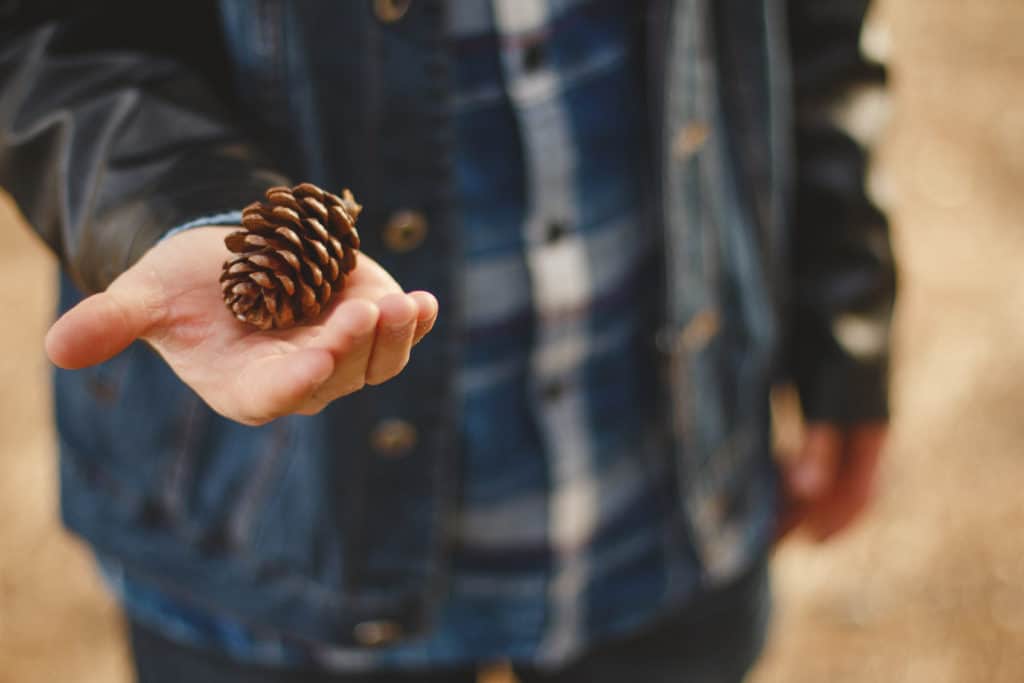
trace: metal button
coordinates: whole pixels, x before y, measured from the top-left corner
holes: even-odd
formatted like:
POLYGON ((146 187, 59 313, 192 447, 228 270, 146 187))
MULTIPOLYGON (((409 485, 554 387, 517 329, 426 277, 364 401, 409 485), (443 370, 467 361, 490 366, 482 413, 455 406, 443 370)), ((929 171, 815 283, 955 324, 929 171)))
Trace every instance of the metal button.
POLYGON ((384 23, 393 23, 405 16, 411 4, 411 0, 374 0, 373 5, 374 13, 378 20, 384 23))
POLYGON ((721 328, 721 319, 717 309, 705 308, 696 313, 686 324, 681 331, 679 340, 689 352, 694 353, 704 349, 719 332, 721 328))
POLYGON ((681 353, 697 353, 703 350, 721 330, 722 322, 718 310, 711 308, 704 308, 695 313, 681 329, 668 324, 655 334, 655 345, 658 351, 667 355, 673 355, 681 353))
POLYGON ((356 641, 363 646, 372 647, 380 647, 395 642, 403 636, 403 628, 399 623, 389 620, 372 620, 357 624, 354 628, 353 634, 356 641))
POLYGON ((382 420, 371 432, 371 444, 373 448, 379 455, 391 458, 401 457, 409 453, 416 446, 418 435, 416 427, 410 422, 395 418, 382 420))
POLYGON ((159 501, 153 500, 146 500, 139 511, 139 517, 142 524, 147 527, 152 528, 157 528, 165 526, 168 520, 168 514, 166 508, 159 501))
POLYGON ((421 245, 426 236, 428 227, 425 216, 418 211, 406 210, 401 210, 392 215, 384 230, 384 241, 387 247, 395 252, 402 253, 410 251, 421 245))
POLYGON ((673 138, 672 151, 673 156, 678 159, 686 159, 698 152, 705 143, 710 135, 710 128, 706 123, 699 121, 694 121, 682 127, 673 138))

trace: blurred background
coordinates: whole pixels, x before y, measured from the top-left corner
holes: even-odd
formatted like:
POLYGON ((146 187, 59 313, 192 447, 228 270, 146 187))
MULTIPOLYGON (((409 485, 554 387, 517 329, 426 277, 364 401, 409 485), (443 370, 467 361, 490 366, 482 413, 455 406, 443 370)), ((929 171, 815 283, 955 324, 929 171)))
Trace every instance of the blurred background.
MULTIPOLYGON (((776 616, 768 651, 752 683, 888 682, 925 683, 1019 683, 1024 677, 1024 365, 1024 2, 1015 0, 877 0, 868 41, 874 50, 888 53, 892 76, 892 120, 876 158, 871 187, 891 212, 902 286, 897 314, 893 429, 878 503, 858 527, 825 547, 791 539, 775 556, 776 616)), ((55 263, 1 196, 0 310, 6 310, 0 376, 0 683, 129 683, 130 673, 120 618, 97 578, 88 553, 60 529, 56 499, 55 441, 51 426, 48 370, 40 342, 53 312, 55 263)), ((507 680, 498 670, 487 678, 490 683, 507 680)))

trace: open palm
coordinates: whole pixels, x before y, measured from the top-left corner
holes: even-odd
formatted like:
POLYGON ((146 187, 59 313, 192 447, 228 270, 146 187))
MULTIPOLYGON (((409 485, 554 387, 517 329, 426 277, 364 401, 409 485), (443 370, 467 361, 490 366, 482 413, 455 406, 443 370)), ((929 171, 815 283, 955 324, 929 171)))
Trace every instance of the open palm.
POLYGON ((207 227, 190 230, 160 242, 100 294, 90 296, 60 318, 46 335, 46 353, 60 368, 77 369, 107 360, 141 337, 153 346, 183 381, 220 414, 246 424, 260 424, 289 413, 315 414, 331 401, 370 384, 378 384, 398 374, 407 364, 411 347, 431 329, 437 314, 437 300, 427 292, 405 293, 394 279, 374 261, 360 252, 355 270, 346 277, 344 289, 313 324, 280 331, 259 331, 236 320, 225 307, 217 279, 221 264, 229 255, 222 239, 231 229, 207 227))

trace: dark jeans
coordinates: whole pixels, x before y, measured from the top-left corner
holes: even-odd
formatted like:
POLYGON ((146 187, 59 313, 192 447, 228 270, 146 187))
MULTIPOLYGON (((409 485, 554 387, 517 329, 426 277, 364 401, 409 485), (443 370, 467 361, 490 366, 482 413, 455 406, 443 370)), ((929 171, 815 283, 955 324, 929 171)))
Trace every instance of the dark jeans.
MULTIPOLYGON (((555 671, 540 671, 527 667, 516 667, 516 673, 522 683, 740 683, 762 650, 770 607, 768 572, 765 566, 760 566, 732 585, 701 597, 678 613, 630 637, 600 644, 566 667, 555 671)), ((473 669, 440 671, 343 674, 273 669, 239 663, 216 653, 195 649, 172 642, 136 623, 131 623, 131 642, 140 683, 473 683, 477 677, 473 669)))

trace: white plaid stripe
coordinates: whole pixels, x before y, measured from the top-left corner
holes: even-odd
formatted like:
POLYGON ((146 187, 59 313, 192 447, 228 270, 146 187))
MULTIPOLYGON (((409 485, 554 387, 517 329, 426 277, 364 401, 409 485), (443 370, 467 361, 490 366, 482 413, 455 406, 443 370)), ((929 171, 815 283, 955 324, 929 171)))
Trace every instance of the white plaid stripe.
MULTIPOLYGON (((572 87, 622 62, 624 45, 610 45, 562 72, 548 64, 527 65, 524 56, 530 41, 504 39, 542 36, 555 9, 542 0, 493 0, 495 28, 503 40, 502 61, 505 88, 456 94, 456 108, 481 107, 507 96, 512 105, 522 141, 527 183, 527 203, 524 230, 525 254, 511 254, 497 260, 469 260, 466 282, 473 285, 465 291, 466 321, 470 327, 529 309, 535 320, 535 338, 529 364, 530 384, 536 397, 553 383, 564 387, 561 397, 547 402, 537 398, 536 422, 540 428, 548 463, 548 490, 464 508, 459 527, 462 546, 495 549, 546 544, 554 551, 554 573, 546 587, 549 602, 546 629, 537 651, 538 660, 559 661, 580 647, 586 636, 586 603, 583 598, 591 573, 590 543, 603 519, 612 518, 649 487, 634 463, 624 458, 602 473, 595 462, 581 368, 590 356, 613 340, 622 343, 621 335, 605 335, 600 344, 591 334, 586 311, 596 297, 620 284, 647 249, 646 233, 638 228, 635 215, 627 215, 598 228, 579 232, 576 144, 564 94, 572 87), (545 237, 552 223, 568 233, 553 243, 545 237), (612 490, 620 493, 616 500, 608 498, 612 490)), ((493 368, 466 368, 462 388, 471 394, 488 392, 493 383, 522 369, 513 362, 506 373, 495 373, 493 368)))

